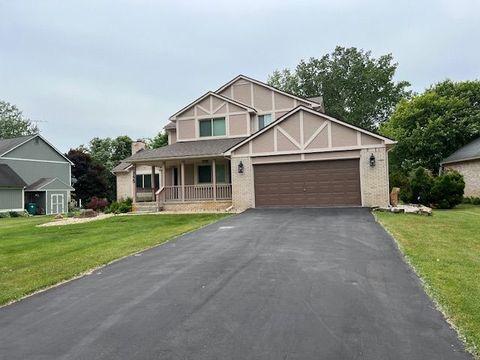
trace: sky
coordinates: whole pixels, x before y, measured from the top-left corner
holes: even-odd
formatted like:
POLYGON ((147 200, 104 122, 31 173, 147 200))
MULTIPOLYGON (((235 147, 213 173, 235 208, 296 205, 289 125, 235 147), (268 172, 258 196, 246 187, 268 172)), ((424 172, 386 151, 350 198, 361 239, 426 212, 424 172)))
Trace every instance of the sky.
POLYGON ((259 0, 223 1, 72 0, 0 0, 0 99, 17 105, 27 117, 38 122, 42 134, 62 151, 87 143, 93 137, 114 137, 126 134, 133 139, 152 137, 166 125, 169 116, 207 91, 216 89, 240 73, 264 81, 275 69, 292 68, 302 59, 322 56, 333 51, 337 45, 370 50, 375 57, 391 52, 398 65, 396 79, 410 81, 412 90, 419 92, 434 83, 448 78, 456 81, 480 79, 480 20, 480 0, 395 0, 259 0))

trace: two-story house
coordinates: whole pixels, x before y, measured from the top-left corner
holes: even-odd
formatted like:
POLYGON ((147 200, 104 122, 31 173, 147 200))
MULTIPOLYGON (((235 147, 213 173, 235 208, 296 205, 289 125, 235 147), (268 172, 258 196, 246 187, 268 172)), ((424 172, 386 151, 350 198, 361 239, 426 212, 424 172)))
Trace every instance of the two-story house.
POLYGON ((67 212, 72 189, 71 182, 71 161, 39 134, 34 135, 6 139, 0 139, 0 212, 11 211, 23 211, 27 204, 33 204, 33 211, 39 214, 54 214, 67 212))
POLYGON ((169 138, 169 145, 158 149, 138 151, 124 161, 122 167, 130 169, 122 173, 121 181, 132 182, 131 193, 118 193, 119 197, 131 196, 137 201, 136 168, 150 166, 152 175, 159 168, 160 178, 158 184, 150 182, 152 198, 156 201, 156 207, 170 210, 181 209, 207 210, 232 208, 240 210, 252 207, 313 207, 336 206, 386 206, 389 200, 388 165, 387 151, 396 143, 387 138, 326 115, 321 110, 321 104, 314 99, 300 98, 243 75, 239 75, 215 91, 206 93, 172 115, 166 128, 169 138))

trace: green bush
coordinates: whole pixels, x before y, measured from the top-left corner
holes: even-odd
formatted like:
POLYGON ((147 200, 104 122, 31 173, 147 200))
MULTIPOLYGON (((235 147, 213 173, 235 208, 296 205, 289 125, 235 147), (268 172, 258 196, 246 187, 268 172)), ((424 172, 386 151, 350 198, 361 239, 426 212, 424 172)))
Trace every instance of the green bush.
POLYGON ((10 215, 6 212, 0 212, 0 218, 8 218, 9 216, 10 215))
POLYGON ((22 216, 17 212, 13 211, 9 211, 8 213, 10 217, 15 218, 22 216))
POLYGON ((400 198, 404 201, 410 203, 419 203, 425 205, 430 205, 431 201, 431 190, 433 186, 434 180, 433 178, 427 170, 421 167, 420 167, 415 170, 411 173, 409 180, 409 191, 404 194, 404 198, 400 198))
POLYGON ((472 196, 473 197, 464 197, 463 199, 463 203, 466 204, 480 205, 480 197, 476 197, 472 196))
POLYGON ((117 201, 115 201, 110 204, 110 206, 105 209, 105 213, 112 213, 116 214, 123 213, 127 213, 132 211, 132 206, 133 202, 131 198, 126 198, 128 199, 117 201))
POLYGON ((461 203, 463 197, 465 185, 464 179, 462 175, 456 171, 449 171, 442 175, 435 178, 431 191, 431 199, 433 203, 437 204, 438 207, 444 209, 450 209, 461 203))

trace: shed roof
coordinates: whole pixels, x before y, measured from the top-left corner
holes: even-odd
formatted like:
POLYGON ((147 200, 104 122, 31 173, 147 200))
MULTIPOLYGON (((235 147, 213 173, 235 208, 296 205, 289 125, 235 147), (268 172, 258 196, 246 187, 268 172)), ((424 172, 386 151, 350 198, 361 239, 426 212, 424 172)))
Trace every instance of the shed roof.
POLYGON ((0 187, 7 187, 22 188, 26 186, 27 185, 19 175, 12 169, 6 164, 0 164, 0 187))
POLYGON ((39 179, 33 183, 27 186, 25 190, 28 191, 41 191, 45 190, 45 187, 50 184, 55 184, 55 189, 58 190, 72 190, 74 189, 70 186, 66 184, 57 178, 41 178, 39 179))
POLYGON ((245 139, 245 137, 240 137, 236 138, 228 138, 208 140, 189 141, 185 142, 179 142, 159 148, 142 150, 123 161, 125 162, 133 162, 153 160, 164 160, 173 158, 190 157, 215 156, 221 155, 228 149, 245 139))
POLYGON ((479 137, 456 151, 448 157, 442 161, 442 164, 449 163, 458 162, 476 159, 480 159, 480 137, 479 137))

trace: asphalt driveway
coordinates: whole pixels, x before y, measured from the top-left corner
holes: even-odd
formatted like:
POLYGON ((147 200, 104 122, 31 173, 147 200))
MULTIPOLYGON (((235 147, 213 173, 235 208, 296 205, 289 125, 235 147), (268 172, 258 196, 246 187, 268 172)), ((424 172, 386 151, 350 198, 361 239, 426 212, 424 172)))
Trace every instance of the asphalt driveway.
POLYGON ((153 249, 110 265, 85 277, 31 297, 0 310, 0 359, 19 359, 283 359, 471 359, 462 349, 462 345, 423 291, 417 278, 403 261, 393 241, 375 221, 367 209, 284 209, 278 210, 254 210, 226 219, 153 249))

